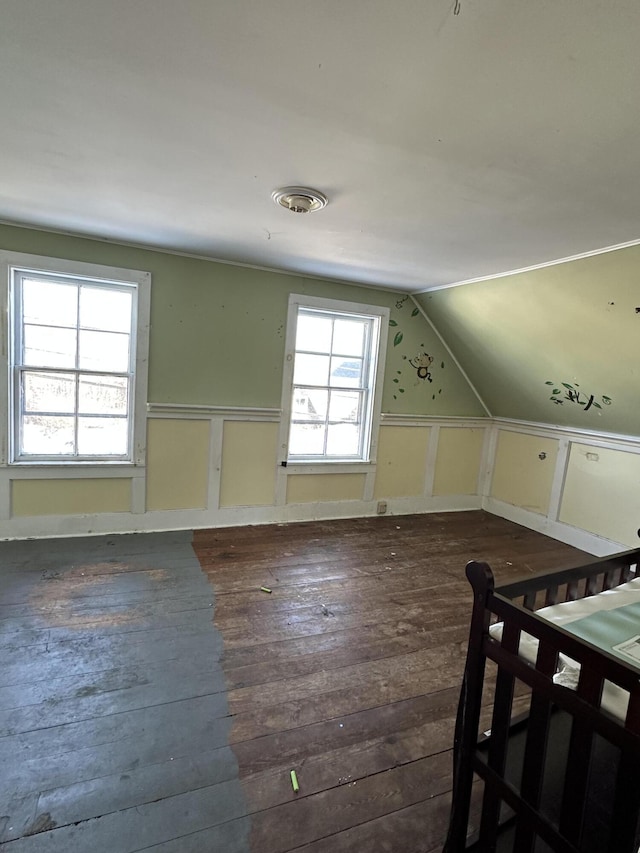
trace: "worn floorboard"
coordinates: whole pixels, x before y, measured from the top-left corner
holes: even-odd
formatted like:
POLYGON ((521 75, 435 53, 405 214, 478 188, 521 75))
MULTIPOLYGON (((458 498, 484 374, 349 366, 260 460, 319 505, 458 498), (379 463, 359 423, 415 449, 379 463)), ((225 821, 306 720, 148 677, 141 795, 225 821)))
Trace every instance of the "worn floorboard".
POLYGON ((289 853, 435 853, 441 849, 448 819, 452 734, 465 651, 470 599, 463 568, 468 559, 487 559, 501 579, 583 562, 582 553, 481 511, 213 530, 188 533, 0 543, 0 847, 4 853, 289 853), (301 791, 291 790, 290 769, 297 771, 301 791))
POLYGON ((193 545, 216 593, 215 623, 224 641, 223 663, 233 724, 230 735, 251 820, 251 849, 257 853, 360 853, 365 850, 388 853, 434 853, 441 850, 448 820, 453 729, 466 646, 471 599, 463 568, 468 559, 487 559, 501 580, 584 561, 583 553, 480 511, 464 513, 370 519, 196 532, 193 545), (294 795, 289 778, 290 769, 296 769, 301 791, 294 795), (260 591, 261 585, 272 589, 271 595, 260 591))
POLYGON ((246 801, 238 777, 237 761, 229 745, 230 723, 225 678, 219 663, 223 644, 213 623, 214 595, 193 553, 190 534, 162 534, 0 544, 0 659, 3 674, 0 695, 0 844, 7 853, 90 853, 126 853, 169 845, 197 832, 201 850, 249 851, 246 801), (233 829, 219 829, 231 820, 235 821, 233 829))

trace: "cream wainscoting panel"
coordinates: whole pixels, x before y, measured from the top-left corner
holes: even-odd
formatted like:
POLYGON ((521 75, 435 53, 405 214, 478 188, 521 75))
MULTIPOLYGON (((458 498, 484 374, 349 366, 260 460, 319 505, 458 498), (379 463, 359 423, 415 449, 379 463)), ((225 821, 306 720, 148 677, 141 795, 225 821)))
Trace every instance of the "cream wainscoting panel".
POLYGON ((11 510, 14 517, 54 515, 83 515, 110 512, 131 512, 131 478, 82 479, 66 479, 34 479, 14 480, 11 484, 11 510))
POLYGON ((391 426, 382 426, 379 433, 376 476, 374 492, 374 498, 406 497, 417 496, 424 494, 427 453, 431 431, 429 427, 391 426))
POLYGON ((543 437, 505 430, 499 430, 496 454, 491 487, 491 497, 538 514, 546 515, 549 507, 559 443, 557 439, 543 437), (540 459, 540 454, 544 454, 544 458, 540 459))
POLYGON ((209 471, 209 446, 210 420, 154 418, 148 420, 147 453, 147 476, 146 503, 147 511, 164 510, 201 509, 206 507, 209 471))
POLYGON ((334 501, 362 500, 366 476, 365 474, 327 474, 290 475, 287 479, 287 504, 334 501))
POLYGON ((455 495, 474 495, 478 493, 478 484, 485 433, 484 429, 440 427, 439 431, 433 490, 433 494, 438 496, 455 495))
POLYGON ((278 423, 260 422, 225 421, 223 432, 220 502, 220 507, 243 506, 266 506, 274 504, 275 498, 276 465, 277 459, 278 423))
POLYGON ((563 522, 632 547, 638 547, 639 541, 637 532, 640 527, 640 454, 572 442, 559 517, 563 522))

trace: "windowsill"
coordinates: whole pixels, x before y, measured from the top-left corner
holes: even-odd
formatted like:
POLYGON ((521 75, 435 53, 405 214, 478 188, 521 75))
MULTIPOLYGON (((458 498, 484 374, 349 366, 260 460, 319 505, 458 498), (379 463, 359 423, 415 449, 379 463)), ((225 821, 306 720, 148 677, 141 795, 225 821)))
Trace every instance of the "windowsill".
POLYGON ((30 460, 16 460, 6 464, 10 467, 53 467, 57 468, 62 467, 111 467, 118 466, 130 468, 131 467, 136 467, 136 463, 128 460, 30 460))
POLYGON ((28 479, 65 478, 79 477, 84 478, 115 478, 120 477, 135 478, 144 476, 146 467, 144 464, 137 464, 133 462, 116 461, 112 462, 72 461, 20 461, 18 462, 6 463, 1 466, 11 476, 28 479))
POLYGON ((328 460, 318 461, 320 460, 298 461, 293 462, 287 461, 287 464, 282 466, 287 473, 294 475, 298 474, 343 473, 366 473, 376 470, 376 462, 371 460, 367 461, 328 460))

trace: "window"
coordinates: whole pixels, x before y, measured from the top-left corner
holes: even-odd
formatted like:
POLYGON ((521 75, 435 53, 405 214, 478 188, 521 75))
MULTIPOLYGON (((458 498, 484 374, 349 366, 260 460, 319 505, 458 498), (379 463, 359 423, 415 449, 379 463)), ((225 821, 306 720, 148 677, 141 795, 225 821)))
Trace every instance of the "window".
POLYGON ((292 295, 290 305, 287 356, 283 408, 286 412, 288 425, 287 460, 291 462, 332 461, 361 462, 370 460, 375 414, 379 413, 382 372, 377 370, 379 359, 383 357, 388 315, 386 309, 292 295))
POLYGON ((23 256, 9 256, 8 269, 10 332, 9 394, 10 400, 10 462, 139 462, 146 390, 146 353, 148 338, 148 274, 23 256))

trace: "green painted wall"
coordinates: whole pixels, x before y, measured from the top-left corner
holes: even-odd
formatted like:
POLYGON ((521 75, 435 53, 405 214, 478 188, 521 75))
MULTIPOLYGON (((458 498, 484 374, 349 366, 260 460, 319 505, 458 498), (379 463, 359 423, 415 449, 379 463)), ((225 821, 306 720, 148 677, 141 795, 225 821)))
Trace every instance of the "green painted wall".
POLYGON ((396 326, 391 328, 383 400, 383 411, 414 414, 483 415, 475 397, 422 315, 410 316, 413 306, 408 298, 397 308, 402 296, 395 293, 328 281, 274 273, 103 242, 8 226, 0 225, 0 247, 9 250, 149 271, 152 275, 149 398, 150 402, 234 406, 279 407, 281 398, 284 339, 289 293, 295 292, 391 307, 396 326), (422 348, 433 357, 433 382, 419 379, 409 362, 422 348), (403 339, 394 347, 394 337, 402 329, 403 339))
POLYGON ((383 412, 398 412, 421 413, 433 415, 447 415, 451 414, 483 417, 486 413, 464 377, 442 343, 413 300, 401 294, 395 294, 392 303, 387 355, 387 362, 383 400, 383 412))
POLYGON ((493 415, 626 434, 640 435, 640 247, 632 247, 533 271, 420 295, 418 300, 454 352, 493 415))

